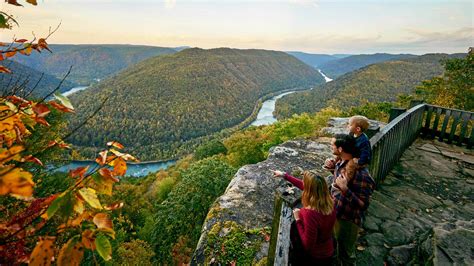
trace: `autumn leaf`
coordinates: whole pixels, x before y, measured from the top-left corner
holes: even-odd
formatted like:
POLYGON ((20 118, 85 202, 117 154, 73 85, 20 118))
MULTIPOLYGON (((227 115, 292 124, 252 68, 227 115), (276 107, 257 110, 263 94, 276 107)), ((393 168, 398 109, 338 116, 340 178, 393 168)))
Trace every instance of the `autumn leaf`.
POLYGON ((115 147, 119 149, 123 149, 124 147, 123 145, 118 142, 114 141, 110 141, 112 142, 107 142, 107 146, 111 146, 115 147))
POLYGON ((93 250, 96 248, 94 238, 94 233, 92 230, 88 229, 82 232, 82 234, 81 241, 85 248, 93 250))
POLYGON ((25 159, 24 157, 22 161, 27 162, 31 162, 37 164, 41 166, 43 166, 43 164, 38 158, 31 156, 33 155, 29 155, 25 157, 25 159))
POLYGON ((75 111, 69 108, 68 108, 65 106, 54 101, 49 101, 48 103, 53 107, 59 111, 63 112, 74 113, 75 111))
POLYGON ((94 216, 93 221, 95 225, 96 225, 98 229, 103 229, 107 231, 113 231, 113 224, 112 222, 106 213, 98 213, 94 216))
POLYGON ((114 149, 110 149, 110 153, 111 152, 118 157, 120 157, 125 160, 127 161, 130 160, 134 161, 138 161, 135 157, 129 154, 123 153, 120 152, 114 149))
POLYGON ((20 197, 32 197, 34 183, 32 179, 32 173, 25 171, 21 168, 17 168, 10 169, 12 168, 5 168, 1 169, 0 180, 0 195, 5 195, 9 194, 13 196, 20 197))
POLYGON ((7 58, 15 56, 15 54, 18 52, 16 51, 9 51, 5 53, 4 54, 6 58, 7 58))
POLYGON ((116 203, 110 204, 106 206, 104 206, 104 209, 107 210, 113 210, 118 209, 123 207, 124 203, 122 202, 118 202, 116 203))
POLYGON ((41 236, 30 257, 29 264, 30 265, 34 266, 39 265, 51 265, 51 261, 54 255, 54 246, 55 237, 44 237, 43 239, 41 236))
POLYGON ((46 219, 50 218, 57 213, 58 213, 58 215, 62 217, 66 217, 70 215, 71 214, 73 209, 74 203, 71 193, 70 192, 68 193, 64 193, 55 199, 48 208, 45 216, 42 216, 46 219))
POLYGON ((70 108, 68 109, 74 110, 74 108, 71 103, 69 99, 65 96, 60 93, 61 92, 56 92, 54 95, 61 103, 63 105, 67 108, 70 108))
POLYGON ((99 156, 100 157, 96 158, 96 162, 100 165, 104 165, 106 163, 107 159, 107 155, 108 151, 106 149, 105 151, 99 152, 99 156))
POLYGON ((46 105, 42 104, 34 104, 32 108, 34 112, 35 112, 38 117, 44 117, 50 113, 50 111, 48 107, 46 105))
POLYGON ((92 207, 98 209, 102 209, 102 207, 98 198, 95 190, 91 188, 83 188, 78 191, 78 192, 81 197, 92 207))
POLYGON ((12 73, 11 70, 10 70, 7 68, 1 65, 0 66, 0 73, 8 73, 8 74, 12 73))
POLYGON ((118 158, 113 161, 113 165, 114 167, 113 172, 115 176, 123 176, 126 174, 127 166, 125 161, 121 158, 118 158))
POLYGON ((37 1, 35 0, 26 0, 26 2, 36 6, 37 5, 37 1))
POLYGON ((20 153, 25 149, 23 146, 19 145, 14 145, 8 149, 2 148, 0 148, 0 166, 12 160, 20 161, 21 159, 21 157, 20 153))
POLYGON ((95 241, 95 245, 98 252, 101 257, 106 261, 110 260, 111 259, 112 249, 111 245, 109 241, 106 236, 102 235, 100 235, 96 237, 95 241))
POLYGON ((23 6, 16 1, 18 0, 6 0, 7 3, 12 5, 19 6, 23 6))
POLYGON ((111 171, 107 168, 102 168, 99 170, 99 174, 107 180, 109 180, 115 182, 119 182, 119 179, 115 178, 113 172, 111 171))
POLYGON ((73 178, 80 177, 82 178, 86 173, 89 167, 90 166, 86 166, 84 167, 79 167, 73 170, 70 170, 69 175, 73 178))
POLYGON ((84 248, 82 243, 80 241, 80 236, 75 236, 72 238, 65 244, 63 246, 59 252, 57 263, 58 266, 76 266, 80 265, 84 252, 84 248))
POLYGON ((73 209, 74 209, 74 211, 80 214, 82 214, 84 211, 84 205, 83 200, 77 197, 76 196, 76 201, 75 201, 73 209))

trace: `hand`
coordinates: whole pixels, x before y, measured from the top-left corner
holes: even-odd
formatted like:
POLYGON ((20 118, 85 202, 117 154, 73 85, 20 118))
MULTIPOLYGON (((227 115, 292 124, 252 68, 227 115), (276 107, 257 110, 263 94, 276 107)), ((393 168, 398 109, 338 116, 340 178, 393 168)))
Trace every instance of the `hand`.
POLYGON ((348 189, 347 185, 348 181, 345 172, 343 173, 336 178, 335 183, 336 183, 336 187, 340 189, 341 191, 341 192, 345 193, 348 189))
POLYGON ((286 174, 284 172, 276 170, 273 171, 273 176, 276 177, 282 177, 286 174))
POLYGON ((293 213, 295 220, 299 220, 300 218, 300 210, 299 208, 295 208, 293 211, 293 213))
POLYGON ((330 169, 334 169, 335 167, 335 161, 336 160, 332 159, 329 158, 325 160, 324 167, 330 169))

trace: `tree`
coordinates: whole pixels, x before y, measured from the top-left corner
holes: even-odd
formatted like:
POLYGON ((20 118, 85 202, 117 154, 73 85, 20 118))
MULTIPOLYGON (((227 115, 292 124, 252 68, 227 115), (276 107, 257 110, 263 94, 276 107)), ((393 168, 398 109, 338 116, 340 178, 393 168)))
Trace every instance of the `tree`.
POLYGON ((445 73, 441 76, 430 79, 422 82, 422 85, 418 86, 415 92, 415 95, 429 103, 446 107, 466 110, 470 111, 474 110, 474 48, 470 47, 467 56, 464 58, 459 58, 449 59, 444 62, 445 73))
MULTIPOLYGON (((107 149, 101 152, 96 160, 99 166, 90 170, 86 167, 77 168, 64 177, 68 181, 59 183, 66 188, 58 192, 35 191, 35 187, 44 177, 33 170, 32 164, 43 166, 41 156, 53 148, 68 148, 62 139, 66 136, 54 135, 55 139, 45 142, 42 129, 50 126, 47 117, 54 112, 71 113, 75 111, 69 100, 59 93, 52 92, 41 100, 33 101, 16 96, 13 90, 10 95, 0 96, 0 200, 1 204, 0 229, 0 264, 18 264, 27 262, 33 265, 50 265, 54 257, 58 265, 79 265, 85 249, 96 251, 105 260, 111 259, 112 249, 109 239, 115 235, 109 213, 113 210, 122 207, 123 203, 117 202, 104 206, 100 200, 101 195, 112 195, 113 184, 119 181, 117 177, 125 175, 127 166, 125 161, 136 159, 130 155, 120 152, 124 148, 119 142, 109 142, 107 149), (53 93, 57 100, 47 100, 53 93)), ((24 39, 16 39, 9 45, 2 44, 0 50, 0 61, 22 54, 27 56, 33 51, 49 50, 46 40, 54 31, 45 38, 40 38, 37 42, 24 39)), ((18 24, 10 15, 0 11, 0 28, 10 29, 13 23, 18 24)), ((9 73, 12 71, 0 65, 0 73, 9 73)), ((15 0, 6 0, 10 5, 21 5, 15 0)), ((26 0, 31 4, 36 5, 36 0, 26 0)))

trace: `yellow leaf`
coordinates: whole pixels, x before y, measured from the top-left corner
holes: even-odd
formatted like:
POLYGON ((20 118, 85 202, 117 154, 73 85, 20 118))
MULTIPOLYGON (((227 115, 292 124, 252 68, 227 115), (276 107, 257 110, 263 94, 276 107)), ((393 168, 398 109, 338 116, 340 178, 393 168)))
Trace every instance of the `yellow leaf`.
POLYGON ((76 200, 74 206, 74 211, 80 214, 82 214, 84 211, 84 207, 83 200, 76 197, 76 200))
POLYGON ((11 160, 13 160, 20 161, 21 157, 19 153, 23 151, 24 149, 24 147, 20 145, 14 145, 7 150, 7 149, 0 149, 0 165, 4 164, 11 160))
POLYGON ((96 190, 95 190, 91 188, 83 188, 78 191, 80 196, 92 207, 98 209, 102 209, 102 207, 96 193, 96 190))
POLYGON ((9 194, 13 196, 28 197, 32 196, 34 183, 32 179, 32 174, 20 168, 15 168, 11 169, 11 168, 5 169, 7 168, 0 168, 0 172, 2 172, 0 175, 0 195, 5 195, 9 194))
POLYGON ((118 158, 113 161, 114 167, 113 172, 115 176, 123 176, 126 174, 127 166, 125 161, 121 158, 118 158))
POLYGON ((41 265, 51 265, 51 261, 54 255, 54 243, 55 237, 47 237, 41 238, 41 236, 38 242, 30 256, 29 265, 34 265, 32 266, 41 265))
POLYGON ((78 240, 81 238, 77 236, 70 239, 61 249, 59 253, 57 264, 59 266, 76 266, 80 265, 84 252, 84 248, 82 243, 78 240))

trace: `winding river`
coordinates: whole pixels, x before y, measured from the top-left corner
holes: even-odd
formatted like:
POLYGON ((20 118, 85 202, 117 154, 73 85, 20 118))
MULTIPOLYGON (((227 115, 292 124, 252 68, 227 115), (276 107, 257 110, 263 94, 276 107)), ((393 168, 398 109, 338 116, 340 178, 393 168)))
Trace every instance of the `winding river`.
MULTIPOLYGON (((168 168, 170 166, 175 164, 176 160, 172 160, 168 161, 145 162, 137 163, 127 163, 127 176, 140 177, 146 176, 147 174, 159 171, 159 170, 168 168)), ((274 123, 278 120, 272 115, 275 108, 276 101, 286 95, 296 92, 297 91, 288 91, 280 94, 264 102, 256 118, 251 124, 252 126, 269 125, 274 123)), ((94 161, 73 161, 72 162, 57 169, 55 171, 65 172, 80 167, 89 166, 90 169, 94 169, 97 165, 94 161)), ((87 89, 89 87, 83 86, 74 88, 62 94, 67 96, 79 91, 87 89)), ((319 73, 324 77, 326 82, 332 81, 332 79, 326 76, 322 71, 318 69, 319 73)))

